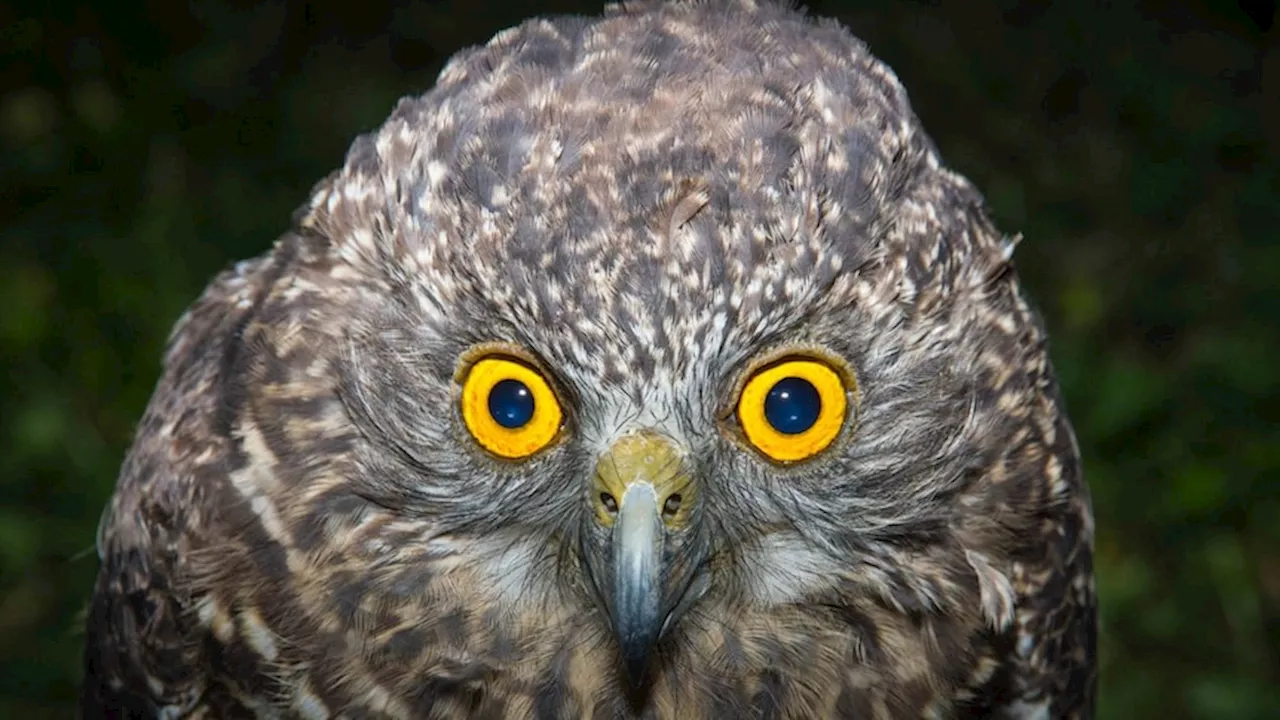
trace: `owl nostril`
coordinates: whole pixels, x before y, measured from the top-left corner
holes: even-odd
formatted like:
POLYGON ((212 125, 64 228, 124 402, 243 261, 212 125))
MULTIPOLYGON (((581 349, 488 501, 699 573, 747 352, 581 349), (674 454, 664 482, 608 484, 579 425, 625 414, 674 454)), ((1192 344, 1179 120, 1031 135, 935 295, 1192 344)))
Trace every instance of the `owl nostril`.
POLYGON ((664 519, 669 520, 673 518, 680 510, 682 502, 682 496, 679 494, 673 494, 666 499, 663 506, 663 515, 664 519))
POLYGON ((618 507, 616 499, 610 494, 605 492, 601 492, 599 498, 601 503, 607 512, 611 515, 616 515, 618 511, 618 507))

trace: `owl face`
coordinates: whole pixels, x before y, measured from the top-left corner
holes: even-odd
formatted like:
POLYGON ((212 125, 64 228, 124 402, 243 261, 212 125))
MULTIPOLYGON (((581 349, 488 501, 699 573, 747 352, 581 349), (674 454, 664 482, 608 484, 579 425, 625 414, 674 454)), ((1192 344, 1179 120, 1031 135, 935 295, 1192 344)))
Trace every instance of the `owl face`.
MULTIPOLYGON (((347 329, 341 381, 349 413, 366 438, 356 479, 362 494, 437 535, 467 538, 472 561, 490 568, 495 591, 511 604, 548 594, 576 592, 607 619, 632 678, 641 678, 653 646, 701 603, 780 605, 855 592, 903 605, 928 605, 948 593, 976 592, 940 568, 968 566, 957 533, 975 474, 1003 449, 1018 426, 982 387, 1017 355, 1021 322, 1010 286, 996 283, 1007 261, 980 212, 980 199, 965 181, 941 169, 893 76, 876 63, 855 72, 820 62, 821 52, 790 69, 795 81, 786 94, 736 71, 732 49, 711 59, 685 47, 689 77, 631 61, 643 48, 625 48, 581 70, 550 26, 529 28, 498 67, 462 58, 446 69, 434 93, 402 105, 378 134, 355 143, 343 173, 315 197, 316 228, 337 244, 360 320, 347 329)), ((805 26, 803 42, 847 52, 847 37, 805 26)), ((643 41, 643 33, 626 33, 623 44, 643 41)))
MULTIPOLYGON (((554 444, 580 442, 572 436, 581 426, 566 419, 566 402, 573 418, 593 416, 584 453, 581 448, 565 471, 577 481, 582 502, 575 508, 572 495, 565 500, 580 518, 563 536, 577 538, 580 564, 587 584, 612 621, 628 672, 637 683, 644 673, 649 652, 661 634, 709 589, 712 554, 722 551, 721 531, 702 501, 707 483, 722 483, 709 494, 713 498, 744 491, 732 484, 765 479, 716 474, 717 452, 753 453, 761 465, 782 466, 810 461, 825 452, 853 426, 857 396, 855 379, 845 363, 829 353, 797 348, 755 360, 723 387, 723 407, 696 408, 696 397, 709 395, 687 385, 666 388, 666 397, 629 399, 609 395, 589 394, 600 405, 582 407, 583 393, 556 390, 571 383, 557 379, 524 349, 491 344, 477 351, 459 370, 461 423, 477 447, 516 466, 540 453, 555 453, 554 444), (655 414, 653 400, 676 416, 667 421, 655 414)), ((747 510, 756 517, 775 518, 770 525, 733 527, 732 532, 758 541, 788 523, 775 506, 757 504, 747 510)))
MULTIPOLYGON (((733 267, 724 259, 758 217, 737 218, 708 202, 670 237, 624 230, 638 218, 617 217, 608 249, 530 236, 535 248, 508 243, 452 246, 451 275, 472 251, 469 281, 416 276, 379 301, 381 322, 357 329, 347 367, 351 396, 375 399, 362 414, 377 439, 365 449, 362 479, 388 504, 433 529, 477 539, 497 581, 515 582, 512 598, 576 585, 611 625, 628 671, 639 682, 655 644, 701 602, 783 604, 828 591, 842 582, 874 582, 876 567, 905 567, 889 557, 908 545, 945 537, 947 518, 979 438, 966 436, 971 389, 956 368, 973 349, 960 331, 913 320, 874 297, 903 281, 882 265, 852 262, 867 253, 863 236, 828 236, 822 226, 756 239, 758 256, 733 267), (549 267, 542 260, 546 251, 565 254, 549 267)), ((657 194, 647 203, 659 218, 672 201, 657 194)), ((672 169, 692 175, 704 166, 672 169)))

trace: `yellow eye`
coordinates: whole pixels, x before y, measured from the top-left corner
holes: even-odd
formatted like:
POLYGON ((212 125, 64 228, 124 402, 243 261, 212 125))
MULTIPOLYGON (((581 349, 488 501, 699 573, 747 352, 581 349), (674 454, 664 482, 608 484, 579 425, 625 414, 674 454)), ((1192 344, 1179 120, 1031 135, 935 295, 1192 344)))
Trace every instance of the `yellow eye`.
POLYGON ((561 426, 562 412, 556 395, 544 377, 530 366, 516 360, 503 357, 485 357, 472 365, 463 381, 461 408, 465 424, 478 443, 487 450, 503 458, 516 459, 527 457, 546 447, 556 436, 561 426))
POLYGON ((824 362, 811 359, 789 359, 764 367, 748 379, 740 394, 737 411, 742 430, 748 441, 767 457, 779 462, 792 462, 810 458, 828 447, 838 436, 845 420, 847 405, 847 389, 841 375, 824 362))

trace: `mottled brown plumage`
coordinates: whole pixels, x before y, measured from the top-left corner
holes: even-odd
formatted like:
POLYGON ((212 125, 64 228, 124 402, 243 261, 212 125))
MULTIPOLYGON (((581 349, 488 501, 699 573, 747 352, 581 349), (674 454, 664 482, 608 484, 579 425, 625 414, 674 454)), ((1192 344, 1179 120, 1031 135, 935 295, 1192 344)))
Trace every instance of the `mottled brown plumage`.
POLYGON ((179 322, 98 538, 102 565, 89 617, 83 710, 86 717, 901 718, 932 717, 1092 717, 1095 637, 1091 515, 1074 440, 1046 354, 1043 330, 1020 293, 1010 261, 1013 243, 990 225, 977 190, 941 164, 894 75, 844 29, 773 5, 737 2, 622 5, 595 19, 533 20, 453 59, 428 95, 403 101, 380 131, 356 140, 343 168, 324 181, 271 252, 223 273, 179 322), (595 497, 635 472, 680 483, 685 502, 669 525, 672 617, 634 683, 623 660, 606 566, 610 537, 595 497), (743 376, 763 358, 800 352, 848 365, 857 382, 848 419, 832 447, 803 462, 775 464, 746 446, 732 410, 743 376), (523 461, 496 459, 469 436, 458 411, 460 368, 485 347, 505 347, 545 371, 563 398, 565 421, 554 444, 523 461), (611 460, 649 446, 671 453, 659 471, 611 460))

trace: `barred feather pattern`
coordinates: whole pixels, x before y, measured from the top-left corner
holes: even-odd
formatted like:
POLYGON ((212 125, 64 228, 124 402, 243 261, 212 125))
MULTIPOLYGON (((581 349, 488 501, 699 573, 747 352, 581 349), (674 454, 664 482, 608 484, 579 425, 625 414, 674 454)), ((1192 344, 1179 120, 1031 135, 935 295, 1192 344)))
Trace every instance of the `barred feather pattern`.
POLYGON ((453 58, 428 94, 403 100, 380 129, 355 141, 342 168, 321 182, 271 251, 223 272, 177 323, 158 383, 103 519, 98 545, 102 564, 88 618, 84 718, 719 718, 1092 718, 1095 677, 1093 521, 1076 445, 1047 355, 1044 329, 1018 286, 1010 241, 992 225, 972 184, 943 165, 894 74, 844 28, 771 3, 719 1, 611 5, 600 18, 533 19, 453 58), (696 538, 705 552, 705 590, 660 640, 647 682, 635 687, 625 677, 607 615, 583 570, 592 464, 618 438, 641 429, 660 432, 680 447, 699 487, 696 538), (799 350, 843 358, 857 377, 856 407, 834 447, 810 461, 784 466, 764 462, 726 426, 726 404, 753 358, 799 350), (468 436, 458 410, 460 362, 489 342, 523 348, 554 376, 566 399, 566 425, 558 443, 520 464, 491 458, 468 436))

